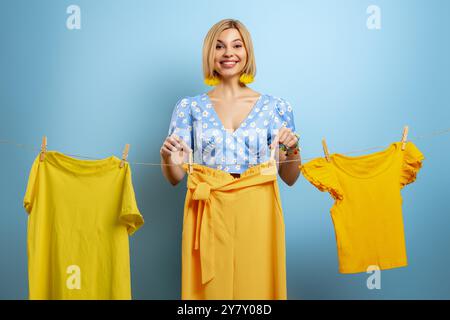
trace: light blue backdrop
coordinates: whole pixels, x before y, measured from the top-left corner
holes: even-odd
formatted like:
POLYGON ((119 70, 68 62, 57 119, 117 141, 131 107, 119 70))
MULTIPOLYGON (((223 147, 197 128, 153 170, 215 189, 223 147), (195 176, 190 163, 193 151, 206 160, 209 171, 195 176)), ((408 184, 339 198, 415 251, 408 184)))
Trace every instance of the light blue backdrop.
MULTIPOLYGON (((383 1, 379 0, 313 1, 137 1, 96 0, 52 1, 2 0, 0 15, 0 138, 34 146, 37 150, 0 143, 0 298, 27 299, 26 215, 22 203, 30 167, 37 154, 42 135, 47 135, 49 149, 71 154, 103 158, 113 154, 120 156, 125 143, 131 143, 129 161, 159 163, 159 148, 167 132, 170 117, 175 103, 182 96, 200 94, 210 89, 202 83, 201 54, 203 39, 209 28, 220 19, 232 17, 241 20, 249 29, 253 38, 258 70, 253 89, 289 99, 294 108, 296 125, 301 135, 304 159, 322 156, 321 139, 326 136, 331 152, 344 152, 375 146, 385 146, 401 137, 402 126, 409 124, 411 138, 449 127, 450 68, 449 1, 383 1), (66 25, 66 7, 75 3, 81 7, 81 30, 67 30, 66 25), (381 30, 369 30, 366 25, 368 5, 379 5, 381 12, 381 30)), ((409 267, 381 272, 381 290, 368 290, 366 284, 367 274, 343 275, 338 273, 334 230, 329 211, 333 201, 330 196, 317 190, 302 177, 290 188, 279 179, 286 226, 288 293, 290 299, 361 299, 450 298, 450 241, 449 166, 445 164, 449 158, 450 134, 415 141, 427 158, 417 181, 403 190, 405 228, 409 267)), ((185 181, 174 188, 163 178, 159 166, 134 166, 132 170, 138 205, 146 220, 145 226, 131 238, 131 255, 133 296, 137 299, 176 299, 180 298, 181 234, 185 181)))

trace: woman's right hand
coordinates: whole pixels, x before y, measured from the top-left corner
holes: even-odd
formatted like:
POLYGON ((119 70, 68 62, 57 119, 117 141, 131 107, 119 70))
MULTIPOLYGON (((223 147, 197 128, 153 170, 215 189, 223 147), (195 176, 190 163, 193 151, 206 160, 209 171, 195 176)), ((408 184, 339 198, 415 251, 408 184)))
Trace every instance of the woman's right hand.
POLYGON ((171 134, 173 135, 167 137, 164 142, 160 150, 160 154, 166 163, 177 164, 181 164, 188 161, 189 152, 191 152, 191 148, 186 144, 186 142, 175 134, 171 134))

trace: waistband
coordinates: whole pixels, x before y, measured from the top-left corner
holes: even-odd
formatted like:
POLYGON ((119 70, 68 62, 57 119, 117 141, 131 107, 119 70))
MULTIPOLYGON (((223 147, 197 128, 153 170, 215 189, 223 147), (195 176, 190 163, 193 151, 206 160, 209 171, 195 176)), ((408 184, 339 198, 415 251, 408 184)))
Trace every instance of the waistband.
MULTIPOLYGON (((205 165, 194 163, 192 165, 193 172, 201 173, 209 176, 218 178, 224 180, 230 180, 230 181, 261 174, 268 175, 277 174, 276 164, 269 161, 267 161, 250 167, 240 174, 240 177, 234 177, 231 173, 221 170, 212 168, 205 165)), ((188 163, 183 163, 182 168, 188 173, 188 163)))

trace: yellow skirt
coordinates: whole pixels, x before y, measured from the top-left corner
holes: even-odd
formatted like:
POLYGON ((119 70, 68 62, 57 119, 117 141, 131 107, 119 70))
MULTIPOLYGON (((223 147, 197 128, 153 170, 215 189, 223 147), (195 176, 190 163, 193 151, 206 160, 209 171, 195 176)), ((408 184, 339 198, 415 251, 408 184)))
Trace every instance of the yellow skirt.
MULTIPOLYGON (((248 168, 238 179, 226 172, 198 164, 192 164, 193 172, 188 175, 186 196, 184 210, 182 238, 182 299, 287 299, 285 260, 285 227, 278 186, 276 167, 270 161, 248 168)), ((188 165, 183 163, 183 169, 188 172, 188 165)))

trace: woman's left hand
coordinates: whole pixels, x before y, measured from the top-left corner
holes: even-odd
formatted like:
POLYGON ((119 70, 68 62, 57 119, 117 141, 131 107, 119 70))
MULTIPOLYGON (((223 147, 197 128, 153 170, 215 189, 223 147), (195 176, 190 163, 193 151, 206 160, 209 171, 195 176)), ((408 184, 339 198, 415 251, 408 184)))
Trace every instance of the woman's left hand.
MULTIPOLYGON (((288 148, 294 147, 297 143, 299 139, 298 138, 292 131, 292 130, 286 127, 282 127, 272 142, 270 146, 270 149, 277 148, 279 143, 285 144, 284 145, 288 148)), ((285 160, 287 157, 284 152, 280 152, 279 159, 281 161, 285 160)))

